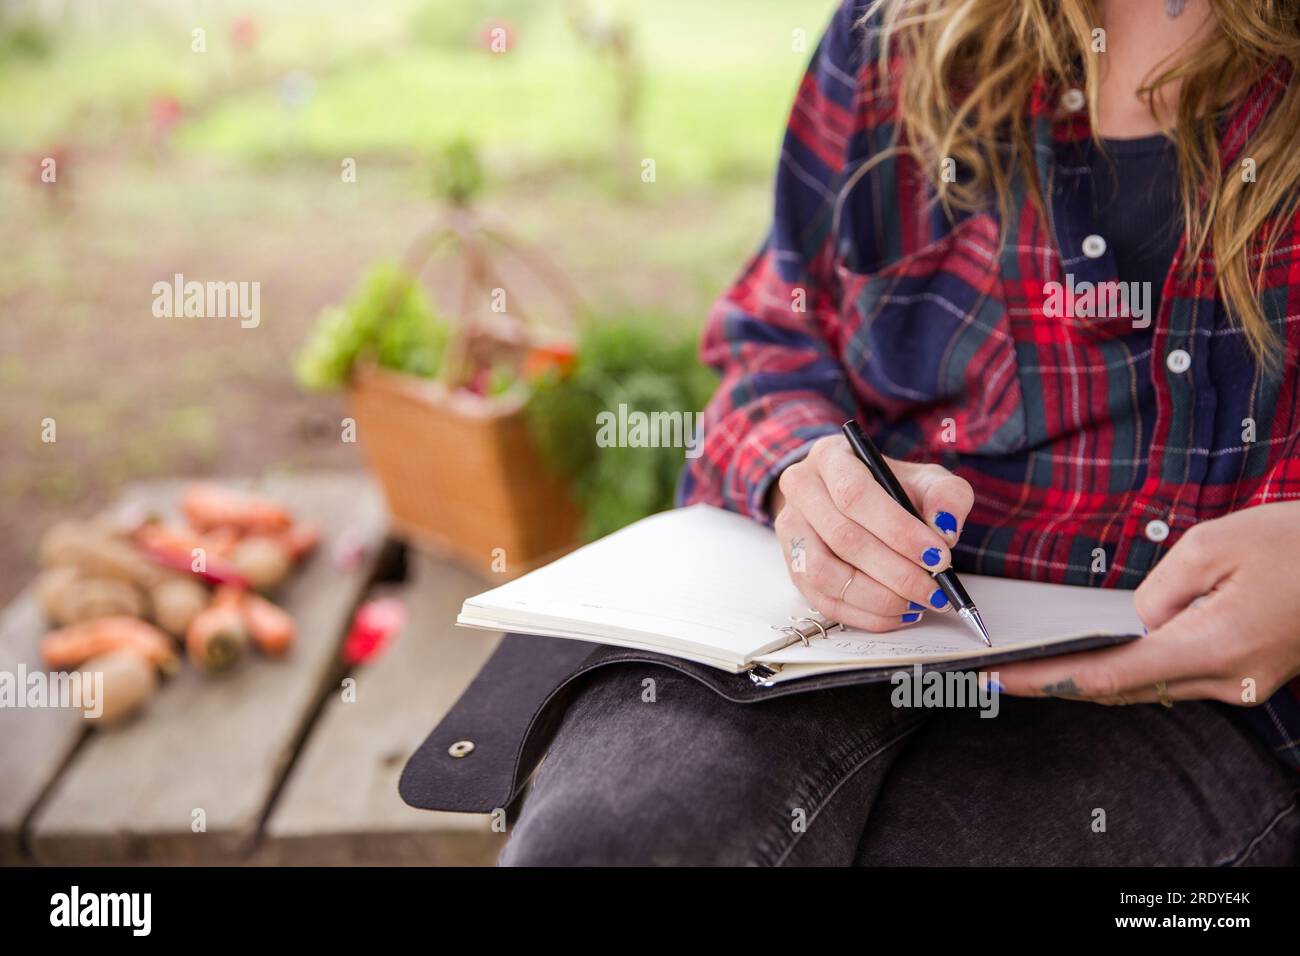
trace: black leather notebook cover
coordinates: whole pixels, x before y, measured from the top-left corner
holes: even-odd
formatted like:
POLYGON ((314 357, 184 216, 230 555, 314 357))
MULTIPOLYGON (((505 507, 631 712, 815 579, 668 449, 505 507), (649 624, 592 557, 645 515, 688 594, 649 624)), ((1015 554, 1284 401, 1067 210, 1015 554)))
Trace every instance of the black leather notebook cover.
MULTIPOLYGON (((582 684, 581 678, 595 669, 610 666, 668 667, 701 681, 720 695, 719 705, 756 704, 782 696, 838 687, 885 682, 900 671, 913 672, 912 664, 867 668, 786 681, 769 687, 760 686, 745 673, 732 674, 696 662, 657 653, 541 636, 507 635, 468 688, 406 764, 398 788, 406 803, 421 809, 487 813, 510 806, 546 750, 569 700, 582 684), (474 745, 465 756, 453 756, 467 749, 453 745, 467 741, 474 745)), ((922 672, 983 669, 1005 662, 1072 653, 1120 644, 1136 639, 1136 635, 1097 635, 1045 646, 921 665, 922 672)))

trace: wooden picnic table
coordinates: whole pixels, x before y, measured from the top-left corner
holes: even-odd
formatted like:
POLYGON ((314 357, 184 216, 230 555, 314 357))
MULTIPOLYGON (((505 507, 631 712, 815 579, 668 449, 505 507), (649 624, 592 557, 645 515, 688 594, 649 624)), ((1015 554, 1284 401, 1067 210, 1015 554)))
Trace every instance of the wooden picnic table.
MULTIPOLYGON (((203 675, 187 664, 165 684, 143 712, 117 726, 89 729, 76 709, 0 708, 0 863, 97 864, 152 863, 492 863, 503 841, 486 816, 416 811, 401 802, 396 783, 404 761, 459 694, 494 647, 495 637, 456 629, 453 618, 463 598, 487 586, 479 577, 444 559, 390 542, 382 499, 364 475, 344 474, 274 475, 249 485, 285 503, 322 530, 322 543, 277 593, 276 600, 296 617, 300 636, 291 654, 281 661, 250 654, 231 674, 203 675), (349 670, 338 653, 356 607, 374 593, 396 594, 407 606, 407 623, 376 659, 349 670), (341 561, 343 546, 354 556, 341 561)), ((47 626, 30 591, 21 593, 0 617, 0 672, 43 669, 37 647, 47 626)), ((173 510, 181 483, 164 481, 130 486, 116 506, 173 510)))

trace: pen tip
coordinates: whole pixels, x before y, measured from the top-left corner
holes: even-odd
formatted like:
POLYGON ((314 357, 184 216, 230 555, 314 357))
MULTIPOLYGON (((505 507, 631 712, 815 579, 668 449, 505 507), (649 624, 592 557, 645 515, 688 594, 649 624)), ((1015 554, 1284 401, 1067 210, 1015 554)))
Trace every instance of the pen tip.
POLYGON ((967 609, 962 609, 961 614, 975 631, 986 646, 991 648, 992 644, 987 630, 977 608, 972 605, 967 609))

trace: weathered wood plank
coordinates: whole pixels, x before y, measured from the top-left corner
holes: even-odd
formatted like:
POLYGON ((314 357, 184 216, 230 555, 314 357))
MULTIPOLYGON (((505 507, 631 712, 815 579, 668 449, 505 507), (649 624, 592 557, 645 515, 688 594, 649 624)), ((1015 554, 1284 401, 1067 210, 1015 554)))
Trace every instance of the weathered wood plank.
POLYGON ((259 487, 322 528, 322 546, 285 585, 276 599, 298 619, 299 639, 289 658, 275 662, 252 652, 234 673, 209 678, 188 666, 170 680, 138 720, 91 734, 58 780, 31 820, 28 840, 36 859, 44 863, 161 861, 166 862, 231 862, 245 857, 256 838, 263 815, 336 668, 338 644, 354 604, 369 583, 385 524, 382 502, 368 481, 355 474, 268 477, 259 487), (345 533, 368 543, 367 558, 358 567, 342 568, 330 557, 333 544, 345 533), (201 809, 207 829, 195 833, 194 818, 201 809))
MULTIPOLYGON (((79 743, 84 730, 80 711, 50 708, 35 709, 0 707, 0 863, 14 863, 26 858, 21 839, 23 824, 42 794, 79 743)), ((39 657, 38 642, 45 629, 44 618, 31 591, 24 591, 7 609, 0 624, 0 669, 19 680, 23 673, 44 670, 39 657)))
MULTIPOLYGON (((41 796, 81 742, 86 732, 79 710, 49 708, 0 708, 0 863, 29 859, 22 843, 22 828, 41 796)), ((49 627, 30 589, 16 597, 0 619, 0 671, 17 676, 45 670, 39 655, 39 640, 49 627)), ((153 507, 174 497, 181 484, 175 481, 157 481, 131 485, 108 512, 127 507, 153 507)))
POLYGON ((408 580, 400 592, 409 612, 406 626, 379 658, 353 672, 355 701, 345 701, 341 689, 331 695, 268 820, 259 862, 304 864, 405 863, 468 865, 494 863, 504 837, 491 831, 487 816, 428 812, 410 808, 398 797, 397 784, 403 763, 454 702, 495 647, 499 637, 455 627, 454 620, 463 599, 485 588, 484 580, 444 560, 411 549, 408 560, 408 580))

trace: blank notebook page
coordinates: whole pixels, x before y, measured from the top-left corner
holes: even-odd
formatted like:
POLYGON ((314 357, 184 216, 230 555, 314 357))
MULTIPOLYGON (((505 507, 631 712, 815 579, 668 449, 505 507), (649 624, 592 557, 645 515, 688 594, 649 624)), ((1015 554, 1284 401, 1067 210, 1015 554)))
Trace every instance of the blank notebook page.
POLYGON ((781 551, 772 532, 749 519, 704 504, 657 514, 578 550, 520 578, 466 601, 461 619, 510 617, 505 623, 546 622, 549 630, 576 623, 581 634, 607 636, 612 642, 622 633, 632 643, 665 648, 692 649, 742 665, 759 652, 785 644, 786 636, 771 627, 808 614, 807 604, 788 578, 781 551))

